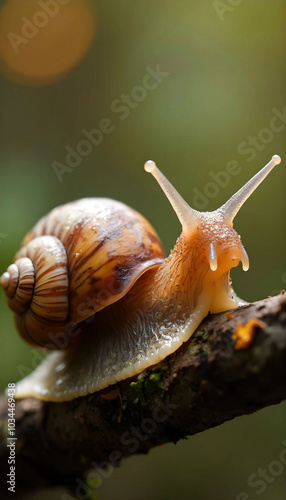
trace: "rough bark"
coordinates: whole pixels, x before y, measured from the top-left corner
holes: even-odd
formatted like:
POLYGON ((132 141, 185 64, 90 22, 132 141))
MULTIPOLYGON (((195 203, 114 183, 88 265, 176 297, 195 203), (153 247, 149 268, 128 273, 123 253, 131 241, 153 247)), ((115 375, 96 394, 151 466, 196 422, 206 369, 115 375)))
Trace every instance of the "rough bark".
POLYGON ((42 487, 46 488, 61 485, 69 486, 80 497, 79 489, 80 479, 91 467, 99 466, 98 474, 106 474, 124 458, 136 453, 146 453, 151 448, 167 442, 175 442, 184 437, 210 428, 240 415, 249 414, 269 405, 278 403, 286 398, 286 293, 238 308, 229 314, 224 313, 207 316, 191 339, 163 362, 137 377, 118 383, 116 390, 112 387, 95 394, 64 403, 46 403, 33 399, 18 400, 16 406, 16 494, 7 495, 6 474, 8 470, 7 459, 7 396, 0 397, 0 467, 2 478, 0 490, 1 498, 20 497, 23 493, 42 487), (239 323, 246 324, 252 317, 265 322, 256 328, 253 340, 247 348, 238 349, 233 335, 239 323), (107 394, 109 399, 101 397, 107 394))

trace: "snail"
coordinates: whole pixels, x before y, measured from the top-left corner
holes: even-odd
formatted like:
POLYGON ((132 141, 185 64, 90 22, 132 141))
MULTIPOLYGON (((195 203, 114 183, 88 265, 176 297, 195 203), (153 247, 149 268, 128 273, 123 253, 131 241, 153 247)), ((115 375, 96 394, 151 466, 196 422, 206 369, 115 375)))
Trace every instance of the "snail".
POLYGON ((241 261, 244 272, 248 270, 249 260, 240 237, 233 228, 233 220, 242 205, 272 169, 282 160, 275 154, 269 163, 264 167, 221 207, 213 212, 200 212, 190 207, 152 161, 145 162, 145 170, 155 177, 174 209, 182 226, 182 232, 169 256, 165 256, 159 237, 148 221, 136 211, 121 202, 104 198, 86 198, 57 207, 40 220, 24 239, 15 261, 0 278, 10 307, 15 313, 17 326, 22 337, 31 344, 52 351, 32 373, 16 384, 16 397, 34 397, 49 401, 66 401, 98 391, 141 372, 165 358, 186 342, 209 312, 216 313, 229 310, 246 303, 235 295, 228 272, 241 261))

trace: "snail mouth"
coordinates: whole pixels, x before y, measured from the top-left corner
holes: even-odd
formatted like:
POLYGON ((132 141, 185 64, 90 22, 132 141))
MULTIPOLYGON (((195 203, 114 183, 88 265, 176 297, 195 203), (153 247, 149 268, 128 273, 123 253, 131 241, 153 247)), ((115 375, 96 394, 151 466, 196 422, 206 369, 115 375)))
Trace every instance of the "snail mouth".
POLYGON ((240 260, 242 264, 243 271, 248 271, 249 267, 249 258, 247 253, 243 246, 241 244, 240 252, 241 250, 240 260))
POLYGON ((241 244, 240 248, 234 247, 227 250, 227 253, 225 253, 221 256, 222 262, 218 264, 218 253, 213 243, 210 243, 209 247, 208 256, 208 261, 211 271, 217 271, 218 267, 222 269, 227 266, 227 270, 231 269, 232 267, 236 267, 241 260, 243 270, 246 271, 249 269, 249 258, 247 252, 241 244))
POLYGON ((236 264, 232 267, 236 267, 239 263, 241 260, 243 272, 244 271, 248 271, 249 267, 249 258, 247 253, 243 246, 241 245, 242 246, 238 249, 234 249, 234 251, 230 253, 230 257, 234 263, 236 260, 236 264))

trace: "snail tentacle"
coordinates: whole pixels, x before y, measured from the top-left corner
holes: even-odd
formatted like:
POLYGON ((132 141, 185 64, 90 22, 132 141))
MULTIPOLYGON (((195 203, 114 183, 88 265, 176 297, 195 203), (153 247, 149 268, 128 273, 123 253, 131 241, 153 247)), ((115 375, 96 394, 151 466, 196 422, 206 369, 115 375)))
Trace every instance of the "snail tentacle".
POLYGON ((242 206, 245 202, 267 176, 276 165, 280 164, 281 160, 280 155, 273 155, 272 159, 258 172, 238 191, 224 204, 217 210, 221 212, 225 217, 228 221, 232 223, 234 218, 242 206))

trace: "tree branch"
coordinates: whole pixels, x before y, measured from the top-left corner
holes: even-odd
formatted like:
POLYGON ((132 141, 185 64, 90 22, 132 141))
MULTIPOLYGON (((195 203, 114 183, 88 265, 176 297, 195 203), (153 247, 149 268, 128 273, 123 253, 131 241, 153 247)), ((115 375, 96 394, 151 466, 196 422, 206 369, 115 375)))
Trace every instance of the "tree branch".
MULTIPOLYGON (((266 406, 278 403, 286 398, 286 294, 282 294, 237 309, 231 312, 207 316, 190 340, 160 364, 141 375, 119 383, 103 391, 65 403, 46 403, 33 399, 18 400, 16 404, 16 495, 11 493, 15 498, 28 491, 42 487, 46 488, 58 485, 69 485, 75 492, 81 483, 79 478, 89 469, 96 466, 100 468, 98 474, 108 474, 113 467, 119 465, 121 459, 136 453, 145 453, 151 448, 167 442, 175 442, 182 438, 220 424, 237 416, 254 412, 266 406), (233 335, 239 323, 245 324, 253 318, 259 319, 264 323, 257 327, 253 340, 247 348, 239 349, 233 335)), ((8 472, 7 457, 7 398, 3 395, 0 400, 0 466, 2 471, 8 472)), ((6 478, 0 488, 1 498, 11 498, 7 493, 6 478)))

